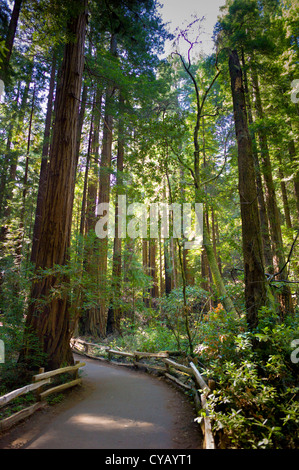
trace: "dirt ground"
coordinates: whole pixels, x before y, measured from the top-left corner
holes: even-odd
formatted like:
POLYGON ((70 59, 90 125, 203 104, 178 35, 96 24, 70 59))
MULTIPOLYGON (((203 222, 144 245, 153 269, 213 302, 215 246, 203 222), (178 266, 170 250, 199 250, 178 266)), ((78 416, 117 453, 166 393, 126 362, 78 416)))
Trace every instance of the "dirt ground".
POLYGON ((202 449, 202 437, 199 425, 194 422, 195 410, 187 397, 175 387, 164 380, 139 371, 133 371, 119 366, 111 365, 87 358, 75 357, 86 363, 82 373, 83 385, 66 392, 64 400, 60 403, 43 409, 5 433, 0 434, 0 449, 190 449, 202 449))

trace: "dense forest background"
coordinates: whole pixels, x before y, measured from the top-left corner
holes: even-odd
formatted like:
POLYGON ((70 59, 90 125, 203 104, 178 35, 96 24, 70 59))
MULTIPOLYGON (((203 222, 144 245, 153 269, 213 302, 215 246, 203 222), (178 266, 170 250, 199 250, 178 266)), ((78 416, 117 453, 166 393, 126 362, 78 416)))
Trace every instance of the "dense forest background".
MULTIPOLYGON (((0 103, 0 337, 5 345, 5 364, 1 365, 3 391, 25 380, 26 373, 42 366, 52 369, 73 361, 69 340, 73 335, 122 347, 149 351, 176 350, 194 360, 217 385, 208 402, 217 430, 225 426, 227 443, 237 447, 295 447, 298 442, 298 329, 298 300, 299 278, 298 252, 299 210, 298 120, 298 3, 291 0, 227 0, 214 30, 215 52, 210 55, 195 54, 204 21, 198 17, 172 38, 162 21, 156 1, 36 0, 0 1, 0 77, 6 87, 0 103), (168 214, 169 238, 158 230, 158 237, 152 238, 148 224, 146 236, 121 236, 119 200, 125 197, 127 204, 144 204, 152 208, 185 203, 203 205, 203 245, 185 249, 186 233, 177 238, 173 230, 174 210, 168 214), (99 221, 103 227, 108 214, 96 212, 97 205, 106 203, 115 211, 115 238, 99 238, 96 228, 99 221), (173 53, 162 59, 165 40, 173 40, 173 53), (188 54, 180 54, 179 40, 187 44, 188 54)), ((143 222, 127 214, 126 224, 138 230, 143 222)), ((159 229, 166 213, 156 212, 159 229)))

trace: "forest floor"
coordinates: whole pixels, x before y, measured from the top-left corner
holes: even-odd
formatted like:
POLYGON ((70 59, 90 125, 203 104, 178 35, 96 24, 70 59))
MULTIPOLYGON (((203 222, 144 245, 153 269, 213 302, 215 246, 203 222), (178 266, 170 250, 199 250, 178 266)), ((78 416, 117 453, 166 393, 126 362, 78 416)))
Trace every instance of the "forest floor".
POLYGON ((0 449, 198 449, 202 448, 202 437, 199 425, 193 421, 196 415, 192 405, 184 394, 160 378, 153 377, 143 372, 128 370, 118 366, 105 364, 95 360, 80 357, 86 364, 82 371, 83 385, 68 392, 66 398, 59 404, 48 406, 11 430, 0 436, 0 449))

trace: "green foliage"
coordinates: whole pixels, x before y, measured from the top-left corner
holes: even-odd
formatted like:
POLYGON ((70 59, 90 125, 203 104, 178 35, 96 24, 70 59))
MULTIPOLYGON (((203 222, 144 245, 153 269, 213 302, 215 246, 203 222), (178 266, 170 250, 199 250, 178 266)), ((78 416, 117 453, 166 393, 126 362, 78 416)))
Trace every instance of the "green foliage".
MULTIPOLYGON (((162 318, 164 318, 167 326, 173 333, 177 342, 177 347, 179 350, 183 349, 187 351, 188 347, 186 325, 186 318, 184 310, 184 303, 183 288, 181 287, 171 291, 171 293, 162 297, 159 301, 159 305, 161 309, 162 318)), ((186 286, 186 294, 188 314, 188 318, 191 323, 196 322, 196 320, 202 313, 208 298, 208 293, 199 287, 195 286, 186 286)))
POLYGON ((211 359, 219 358, 223 362, 236 359, 236 351, 235 340, 236 336, 246 331, 246 323, 245 316, 238 317, 234 314, 225 312, 221 304, 220 304, 215 308, 206 314, 199 320, 195 323, 196 333, 196 343, 195 352, 200 354, 200 357, 203 362, 208 365, 211 359))
POLYGON ((46 397, 47 403, 51 406, 53 406, 60 403, 64 400, 65 397, 63 393, 58 393, 60 394, 49 395, 51 396, 46 397))
POLYGON ((261 448, 296 448, 298 444, 298 436, 297 432, 299 420, 297 366, 291 362, 290 342, 298 336, 299 327, 298 317, 292 319, 284 324, 279 322, 277 316, 267 309, 260 312, 260 322, 257 331, 253 332, 246 331, 244 323, 235 319, 222 317, 221 322, 218 315, 212 314, 211 320, 207 319, 206 323, 210 323, 208 328, 203 326, 202 336, 205 337, 205 346, 200 352, 200 360, 206 364, 208 377, 212 377, 217 382, 216 389, 208 396, 208 410, 214 424, 214 431, 219 431, 226 446, 246 449, 261 448), (218 341, 215 332, 218 328, 218 341), (223 338, 225 331, 227 336, 223 338))
POLYGON ((218 430, 223 429, 232 446, 244 448, 266 448, 275 446, 275 442, 283 437, 281 426, 278 426, 277 416, 273 412, 276 406, 279 394, 277 390, 270 384, 266 383, 264 379, 258 376, 258 365, 250 360, 243 360, 239 365, 234 362, 225 362, 223 365, 223 371, 219 383, 220 390, 215 391, 209 397, 209 409, 211 418, 215 419, 214 429, 218 430))
POLYGON ((35 403, 36 399, 34 393, 30 392, 26 394, 16 398, 11 402, 4 408, 0 410, 0 420, 4 419, 9 416, 20 411, 25 408, 26 408, 35 403))
POLYGON ((166 350, 176 350, 177 346, 175 338, 171 330, 165 326, 163 322, 156 320, 152 320, 149 325, 145 325, 137 327, 127 320, 122 320, 122 335, 111 343, 125 350, 134 351, 154 352, 166 350))
POLYGON ((32 374, 28 372, 27 367, 21 364, 18 364, 14 361, 7 361, 3 364, 0 364, 0 381, 1 379, 0 388, 0 395, 6 394, 11 391, 24 386, 30 383, 31 378, 32 374))
POLYGON ((5 45, 5 41, 0 41, 0 66, 3 61, 3 57, 5 54, 6 50, 5 45))

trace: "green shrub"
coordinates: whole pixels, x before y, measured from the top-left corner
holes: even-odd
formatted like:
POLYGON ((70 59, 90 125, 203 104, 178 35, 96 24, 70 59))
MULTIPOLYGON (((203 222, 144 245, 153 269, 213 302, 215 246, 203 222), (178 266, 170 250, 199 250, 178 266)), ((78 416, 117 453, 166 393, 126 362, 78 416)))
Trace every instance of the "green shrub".
POLYGON ((121 349, 132 351, 137 350, 147 352, 155 352, 163 350, 175 350, 177 346, 175 338, 171 330, 165 326, 162 322, 155 320, 148 325, 136 327, 126 320, 122 322, 122 336, 121 336, 113 341, 114 345, 123 348, 121 349))
POLYGON ((236 346, 235 341, 237 336, 245 332, 247 327, 245 317, 239 317, 232 313, 226 313, 221 304, 218 305, 218 306, 208 313, 203 316, 200 320, 195 323, 196 338, 194 351, 200 356, 202 362, 208 365, 211 359, 219 357, 222 361, 237 360, 239 355, 236 352, 236 346))
MULTIPOLYGON (((283 324, 270 310, 262 309, 260 316, 260 322, 255 332, 243 331, 233 337, 233 332, 228 333, 224 344, 213 335, 213 330, 216 326, 213 318, 207 320, 209 328, 203 327, 202 334, 206 333, 207 345, 212 339, 215 343, 215 350, 218 354, 205 350, 205 360, 208 368, 207 375, 215 380, 217 385, 215 390, 210 394, 207 401, 210 415, 214 423, 214 430, 221 431, 228 443, 228 446, 247 449, 264 448, 297 448, 299 443, 298 434, 299 417, 298 390, 298 365, 291 362, 291 341, 298 336, 298 317, 291 317, 283 324)), ((225 329, 225 325, 231 321, 228 316, 220 327, 221 334, 225 329)))
POLYGON ((11 401, 7 406, 3 407, 0 411, 0 420, 5 419, 5 418, 14 414, 22 410, 23 409, 28 407, 36 402, 36 400, 35 396, 33 392, 30 392, 26 394, 18 397, 11 401))

